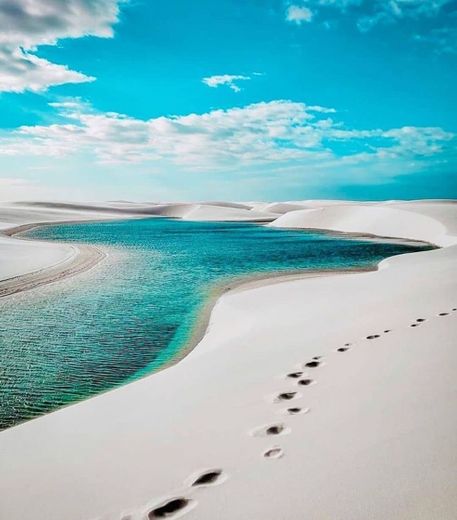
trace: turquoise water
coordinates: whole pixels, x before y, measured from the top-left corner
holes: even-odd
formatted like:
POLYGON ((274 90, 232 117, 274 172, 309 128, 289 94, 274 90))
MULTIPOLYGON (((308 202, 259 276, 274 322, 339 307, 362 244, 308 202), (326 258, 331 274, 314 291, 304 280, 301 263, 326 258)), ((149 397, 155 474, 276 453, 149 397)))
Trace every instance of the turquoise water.
POLYGON ((109 248, 110 256, 95 269, 71 279, 0 300, 0 427, 5 428, 55 409, 69 403, 86 398, 152 372, 168 361, 188 340, 198 314, 214 287, 238 276, 299 269, 343 268, 369 265, 389 256, 427 248, 342 238, 321 233, 272 229, 256 225, 239 223, 201 223, 177 221, 168 219, 146 219, 118 222, 62 225, 37 229, 28 233, 30 237, 91 243, 109 248))

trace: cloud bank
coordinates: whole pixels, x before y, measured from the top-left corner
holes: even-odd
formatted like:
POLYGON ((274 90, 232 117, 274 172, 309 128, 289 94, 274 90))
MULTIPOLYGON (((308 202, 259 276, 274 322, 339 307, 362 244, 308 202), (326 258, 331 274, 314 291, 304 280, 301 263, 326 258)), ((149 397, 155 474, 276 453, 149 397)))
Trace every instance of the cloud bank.
POLYGON ((333 22, 337 23, 342 16, 347 15, 353 18, 358 29, 362 32, 367 32, 379 25, 392 25, 407 20, 421 22, 433 22, 431 27, 422 27, 418 24, 421 33, 414 35, 414 40, 432 43, 440 50, 446 52, 457 52, 456 28, 457 18, 457 6, 455 0, 316 0, 303 0, 302 2, 287 6, 285 12, 285 20, 299 24, 317 19, 323 21, 329 28, 333 22))
POLYGON ((284 164, 333 170, 337 170, 343 165, 381 165, 388 160, 403 164, 424 160, 433 161, 456 136, 437 127, 406 127, 387 129, 350 129, 337 119, 334 109, 285 100, 258 103, 226 110, 215 110, 205 113, 153 118, 148 120, 141 120, 117 113, 98 113, 89 106, 77 100, 52 104, 66 122, 52 125, 24 126, 0 138, 0 155, 25 157, 30 156, 61 157, 88 156, 101 163, 123 163, 127 170, 127 163, 155 163, 177 165, 187 170, 220 171, 266 165, 273 168, 284 164))

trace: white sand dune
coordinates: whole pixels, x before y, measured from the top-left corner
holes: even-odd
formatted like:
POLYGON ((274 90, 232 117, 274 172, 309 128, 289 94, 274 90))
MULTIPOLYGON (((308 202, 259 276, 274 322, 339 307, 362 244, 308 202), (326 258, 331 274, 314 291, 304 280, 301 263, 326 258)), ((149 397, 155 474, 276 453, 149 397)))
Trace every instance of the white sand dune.
POLYGON ((200 204, 198 205, 194 205, 182 218, 186 220, 205 221, 242 221, 269 222, 275 219, 279 215, 268 212, 261 212, 241 208, 221 207, 200 204))
POLYGON ((247 206, 223 204, 211 203, 183 203, 181 204, 164 204, 155 206, 151 210, 151 214, 188 220, 199 221, 251 221, 268 222, 274 220, 278 215, 274 213, 263 212, 252 210, 247 206))
POLYGON ((261 210, 278 214, 284 214, 288 212, 296 210, 305 209, 305 204, 297 203, 281 202, 283 203, 272 203, 265 206, 265 207, 261 210))
POLYGON ((57 221, 117 219, 121 218, 159 216, 175 218, 194 218, 198 220, 245 221, 257 220, 264 221, 271 221, 279 215, 275 213, 257 212, 249 205, 236 203, 218 202, 184 203, 167 203, 153 204, 135 203, 124 201, 117 202, 95 203, 34 202, 14 203, 0 205, 0 230, 9 228, 13 226, 39 222, 41 223, 57 221))
POLYGON ((0 519, 19 520, 32 516, 36 520, 142 520, 180 517, 197 520, 350 520, 454 520, 457 516, 457 453, 454 436, 457 426, 455 368, 457 361, 457 204, 433 202, 392 203, 386 204, 342 204, 286 213, 272 225, 299 228, 309 227, 430 241, 443 248, 385 259, 377 271, 292 280, 228 292, 215 305, 206 335, 190 355, 174 366, 142 380, 0 433, 0 519), (204 473, 203 485, 191 486, 204 473))
POLYGON ((453 225, 453 219, 457 214, 457 205, 445 204, 432 203, 377 204, 373 205, 347 204, 300 210, 289 212, 278 218, 269 225, 273 227, 322 229, 343 232, 352 232, 389 237, 395 237, 426 241, 442 246, 453 243, 453 238, 447 236, 446 226, 453 225))

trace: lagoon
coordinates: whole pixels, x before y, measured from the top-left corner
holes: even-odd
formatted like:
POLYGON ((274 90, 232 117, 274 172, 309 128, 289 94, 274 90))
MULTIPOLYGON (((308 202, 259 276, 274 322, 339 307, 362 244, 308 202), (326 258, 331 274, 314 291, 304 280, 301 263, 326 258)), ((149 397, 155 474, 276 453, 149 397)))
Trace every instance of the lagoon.
POLYGON ((372 266, 386 257, 430 248, 424 245, 367 240, 311 231, 275 229, 254 224, 194 222, 158 218, 78 224, 63 224, 37 228, 27 233, 27 238, 89 243, 108 251, 107 259, 90 271, 66 280, 0 300, 0 428, 6 428, 150 374, 166 365, 187 346, 203 308, 215 291, 236 278, 302 270, 358 268, 372 266))

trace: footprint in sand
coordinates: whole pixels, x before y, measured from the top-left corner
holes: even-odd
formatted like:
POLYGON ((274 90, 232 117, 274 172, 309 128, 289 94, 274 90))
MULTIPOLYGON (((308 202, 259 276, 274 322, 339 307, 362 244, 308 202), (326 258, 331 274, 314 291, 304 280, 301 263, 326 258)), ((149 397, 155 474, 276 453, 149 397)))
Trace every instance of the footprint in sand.
POLYGON ((309 368, 316 368, 320 366, 322 364, 319 361, 315 360, 308 362, 304 364, 304 367, 309 368))
POLYGON ((279 402, 286 401, 298 398, 301 396, 297 393, 299 392, 285 392, 278 394, 275 399, 275 402, 279 402))
POLYGON ((308 408, 294 407, 290 407, 285 410, 285 413, 291 415, 295 415, 308 413, 311 410, 308 408))
POLYGON ((370 335, 365 338, 369 340, 380 338, 379 337, 381 336, 378 334, 372 334, 374 335, 370 335))
POLYGON ((287 375, 288 378, 292 378, 295 379, 300 378, 303 374, 303 372, 299 371, 295 372, 292 372, 288 374, 287 375))
POLYGON ((267 427, 265 431, 266 435, 279 435, 283 433, 285 433, 285 429, 283 425, 272 425, 272 426, 267 427))
POLYGON ((450 313, 444 312, 442 312, 437 315, 439 316, 446 316, 450 313))
POLYGON ((383 331, 385 334, 391 332, 391 329, 387 329, 383 331))
POLYGON ((166 518, 172 518, 179 513, 183 513, 185 509, 186 510, 190 509, 191 505, 196 505, 195 501, 193 501, 184 497, 177 497, 171 499, 156 507, 149 512, 147 516, 148 520, 152 520, 166 518))
POLYGON ((284 450, 283 452, 282 448, 278 447, 274 447, 269 449, 263 453, 263 457, 270 459, 276 459, 281 458, 284 454, 284 450))
POLYGON ((349 347, 343 346, 345 347, 340 347, 336 349, 338 353, 339 352, 345 352, 349 350, 349 347))
POLYGON ((212 469, 214 470, 209 470, 203 473, 192 482, 191 487, 208 486, 218 484, 225 480, 224 475, 222 469, 212 469))
POLYGON ((417 317, 416 322, 421 323, 425 322, 427 320, 424 318, 418 318, 417 317))
POLYGON ((308 378, 306 378, 298 381, 298 384, 302 386, 307 386, 312 384, 313 382, 313 380, 308 378))
POLYGON ((291 429, 287 427, 283 424, 279 423, 278 424, 274 424, 256 429, 253 433, 254 436, 261 436, 259 437, 271 436, 284 435, 290 433, 291 429))

